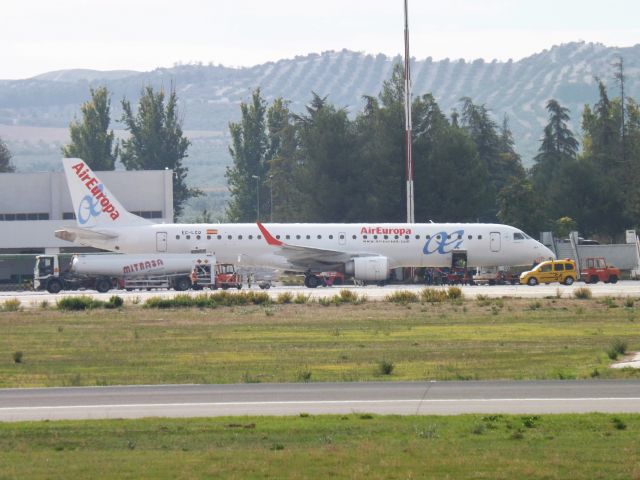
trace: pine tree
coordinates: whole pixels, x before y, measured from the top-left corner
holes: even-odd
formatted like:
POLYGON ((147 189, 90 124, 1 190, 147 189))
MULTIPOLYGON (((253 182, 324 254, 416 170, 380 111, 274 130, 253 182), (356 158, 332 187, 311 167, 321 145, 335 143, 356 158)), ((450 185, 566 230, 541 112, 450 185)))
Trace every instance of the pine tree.
POLYGON ((12 159, 12 155, 10 151, 0 137, 0 173, 11 173, 15 172, 15 168, 11 161, 12 159))
MULTIPOLYGON (((230 123, 231 144, 229 150, 233 163, 231 167, 227 167, 226 174, 231 197, 227 208, 227 214, 230 220, 236 222, 248 222, 257 220, 257 201, 258 191, 263 192, 268 167, 266 160, 266 155, 269 148, 265 123, 266 103, 260 94, 260 88, 253 91, 251 104, 241 103, 241 120, 237 123, 230 123)), ((261 193, 260 197, 261 203, 264 201, 265 195, 261 193)), ((260 208, 260 212, 264 214, 264 208, 260 208)))
POLYGON ((129 139, 122 141, 121 159, 127 170, 170 169, 173 173, 174 218, 179 217, 182 212, 184 203, 190 198, 201 195, 201 191, 186 186, 186 178, 188 170, 182 163, 183 159, 187 157, 187 152, 190 142, 183 134, 181 121, 178 117, 176 92, 172 90, 166 102, 164 91, 154 92, 153 88, 149 86, 142 90, 136 114, 133 112, 130 102, 125 99, 122 103, 123 113, 122 120, 131 135, 129 139))
POLYGON ((70 131, 71 143, 62 148, 63 155, 68 158, 82 158, 93 170, 114 170, 118 152, 117 143, 114 147, 114 130, 109 130, 110 118, 110 99, 106 87, 100 87, 96 89, 90 88, 91 99, 81 106, 82 121, 74 120, 69 127, 70 131))

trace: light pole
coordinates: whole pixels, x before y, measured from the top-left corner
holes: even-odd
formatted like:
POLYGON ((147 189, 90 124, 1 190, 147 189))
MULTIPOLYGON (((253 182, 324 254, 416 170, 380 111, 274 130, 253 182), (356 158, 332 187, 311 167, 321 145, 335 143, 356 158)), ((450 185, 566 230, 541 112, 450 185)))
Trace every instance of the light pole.
POLYGON ((270 223, 273 223, 273 175, 269 175, 269 177, 270 183, 269 181, 270 189, 270 223))
POLYGON ((252 175, 252 178, 256 179, 256 190, 257 198, 256 205, 257 217, 257 221, 260 221, 260 200, 259 193, 260 189, 259 187, 260 177, 256 175, 252 175))

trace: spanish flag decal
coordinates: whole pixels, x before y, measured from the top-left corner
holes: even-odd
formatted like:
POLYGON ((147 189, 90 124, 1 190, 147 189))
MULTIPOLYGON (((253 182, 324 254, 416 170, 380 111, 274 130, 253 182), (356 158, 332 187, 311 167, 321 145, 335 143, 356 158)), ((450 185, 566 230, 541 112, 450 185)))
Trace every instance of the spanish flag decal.
POLYGON ((207 235, 215 235, 219 232, 218 231, 217 229, 207 229, 207 232, 206 230, 207 235))

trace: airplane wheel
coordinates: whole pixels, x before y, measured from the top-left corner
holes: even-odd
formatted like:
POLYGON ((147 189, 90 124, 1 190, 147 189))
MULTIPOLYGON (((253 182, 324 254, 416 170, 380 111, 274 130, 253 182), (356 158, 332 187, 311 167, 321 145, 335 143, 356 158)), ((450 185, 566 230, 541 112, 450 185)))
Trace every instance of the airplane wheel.
POLYGON ((320 285, 321 281, 320 281, 319 277, 318 277, 314 275, 309 275, 305 277, 305 281, 304 282, 306 287, 311 288, 316 288, 320 285))

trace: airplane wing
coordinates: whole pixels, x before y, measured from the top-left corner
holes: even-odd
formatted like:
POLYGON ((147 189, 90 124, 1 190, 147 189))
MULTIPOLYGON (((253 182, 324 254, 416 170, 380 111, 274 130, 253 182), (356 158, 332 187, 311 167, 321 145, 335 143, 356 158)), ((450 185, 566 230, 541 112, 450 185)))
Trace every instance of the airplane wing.
POLYGON ((376 256, 370 253, 357 253, 304 246, 289 244, 281 241, 273 237, 267 229, 259 222, 256 223, 268 244, 279 249, 276 253, 283 257, 293 266, 299 267, 304 270, 308 269, 321 271, 340 267, 353 258, 363 256, 376 256))
POLYGON ((71 242, 82 242, 82 240, 105 240, 119 237, 115 234, 80 228, 68 227, 67 228, 55 231, 54 235, 58 238, 71 242))

